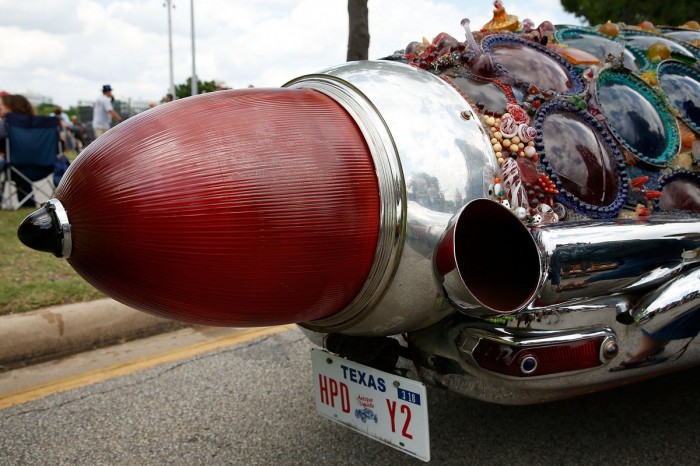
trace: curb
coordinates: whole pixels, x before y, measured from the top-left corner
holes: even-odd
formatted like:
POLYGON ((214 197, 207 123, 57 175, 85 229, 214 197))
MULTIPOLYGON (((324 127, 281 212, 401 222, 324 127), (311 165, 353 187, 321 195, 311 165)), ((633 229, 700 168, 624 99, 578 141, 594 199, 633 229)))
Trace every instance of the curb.
POLYGON ((0 371, 33 364, 73 354, 87 350, 183 328, 188 324, 150 315, 130 308, 109 298, 99 300, 51 307, 21 314, 3 316, 0 320, 0 371))

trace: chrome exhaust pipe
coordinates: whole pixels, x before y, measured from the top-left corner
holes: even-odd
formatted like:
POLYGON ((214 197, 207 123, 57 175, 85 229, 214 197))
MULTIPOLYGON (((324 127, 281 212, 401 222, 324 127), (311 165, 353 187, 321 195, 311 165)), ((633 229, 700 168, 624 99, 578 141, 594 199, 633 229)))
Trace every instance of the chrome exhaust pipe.
POLYGON ((536 298, 530 305, 535 308, 547 307, 563 303, 577 302, 613 294, 636 294, 661 285, 676 277, 683 271, 698 264, 700 257, 700 222, 696 220, 654 217, 643 220, 625 220, 591 221, 552 225, 532 230, 533 238, 540 250, 542 279, 536 298))
POLYGON ((674 324, 681 328, 697 328, 697 325, 691 326, 683 325, 689 319, 700 319, 697 314, 700 310, 700 269, 695 269, 677 278, 656 291, 649 293, 635 308, 632 313, 632 318, 649 333, 654 334, 662 331, 666 332, 671 331, 670 325, 674 324))
POLYGON ((447 299, 457 309, 471 315, 485 317, 517 311, 531 302, 542 279, 540 271, 540 257, 533 239, 525 225, 508 209, 499 203, 481 198, 468 203, 451 221, 437 245, 433 258, 433 269, 447 299))
POLYGON ((527 227, 510 210, 496 202, 486 199, 478 199, 469 203, 456 215, 439 242, 434 255, 434 271, 448 301, 459 310, 473 316, 486 317, 579 302, 606 295, 643 292, 652 287, 664 284, 700 261, 700 222, 695 220, 655 217, 643 220, 604 220, 558 223, 537 227, 527 227))

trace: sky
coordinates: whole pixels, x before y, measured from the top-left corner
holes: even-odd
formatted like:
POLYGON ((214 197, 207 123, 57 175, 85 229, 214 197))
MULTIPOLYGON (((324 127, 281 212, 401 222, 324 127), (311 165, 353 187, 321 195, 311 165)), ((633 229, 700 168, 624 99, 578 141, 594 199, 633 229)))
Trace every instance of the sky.
MULTIPOLYGON (((0 89, 12 93, 42 95, 67 108, 81 101, 94 101, 104 84, 111 83, 116 99, 123 100, 159 101, 170 89, 168 11, 163 0, 0 0, 0 89)), ((346 60, 348 28, 347 2, 342 0, 172 0, 171 19, 174 84, 182 84, 193 74, 191 12, 194 8, 195 70, 200 81, 220 81, 230 88, 261 87, 280 87, 291 79, 342 63, 346 60)), ((404 48, 411 41, 434 37, 441 32, 446 32, 463 42, 465 32, 460 25, 462 18, 469 18, 474 29, 478 29, 492 18, 493 0, 369 0, 370 59, 377 59, 404 48)), ((563 10, 558 0, 505 0, 503 4, 509 14, 532 19, 536 25, 547 19, 555 24, 582 24, 581 20, 563 10)))

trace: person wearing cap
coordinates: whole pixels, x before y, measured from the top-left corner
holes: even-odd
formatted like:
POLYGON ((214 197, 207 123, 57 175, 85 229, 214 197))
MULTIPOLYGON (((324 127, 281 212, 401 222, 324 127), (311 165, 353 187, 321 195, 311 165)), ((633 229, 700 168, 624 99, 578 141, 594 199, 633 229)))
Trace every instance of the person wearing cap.
POLYGON ((92 124, 95 138, 97 138, 106 132, 110 127, 112 120, 121 121, 121 117, 119 115, 113 108, 112 103, 113 99, 111 86, 107 84, 102 86, 102 95, 99 96, 96 101, 93 108, 93 119, 92 124))

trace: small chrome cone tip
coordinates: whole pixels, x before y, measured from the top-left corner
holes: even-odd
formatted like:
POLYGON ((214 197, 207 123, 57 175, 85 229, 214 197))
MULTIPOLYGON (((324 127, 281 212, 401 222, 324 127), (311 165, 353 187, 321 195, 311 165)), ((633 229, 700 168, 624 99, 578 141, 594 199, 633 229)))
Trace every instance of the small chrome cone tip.
POLYGON ((21 223, 18 229, 18 237, 23 244, 37 251, 49 252, 60 258, 69 258, 71 250, 71 242, 70 227, 65 210, 60 202, 55 199, 51 199, 34 212, 27 216, 21 223))

